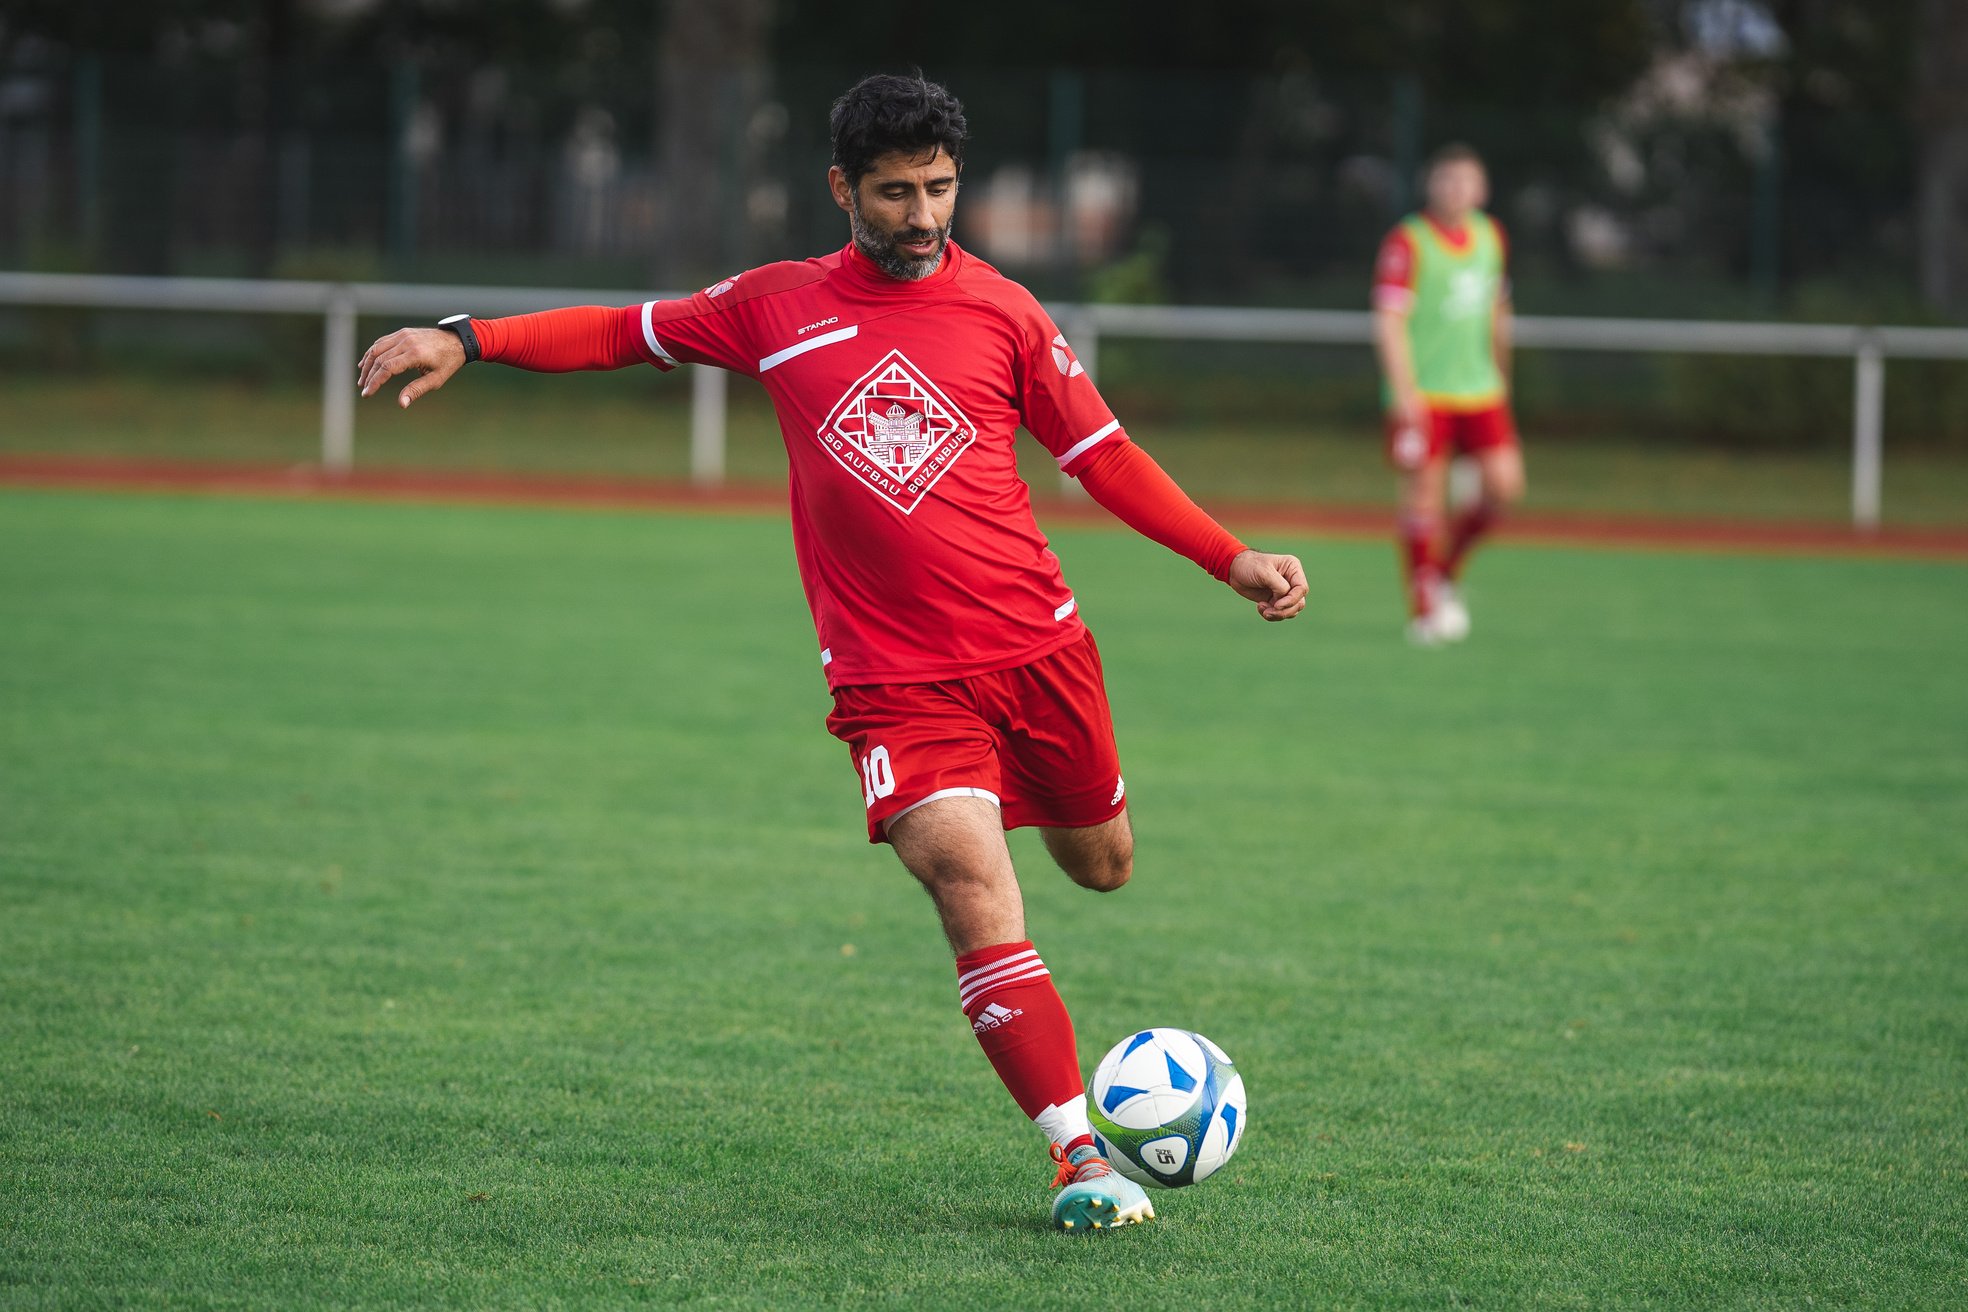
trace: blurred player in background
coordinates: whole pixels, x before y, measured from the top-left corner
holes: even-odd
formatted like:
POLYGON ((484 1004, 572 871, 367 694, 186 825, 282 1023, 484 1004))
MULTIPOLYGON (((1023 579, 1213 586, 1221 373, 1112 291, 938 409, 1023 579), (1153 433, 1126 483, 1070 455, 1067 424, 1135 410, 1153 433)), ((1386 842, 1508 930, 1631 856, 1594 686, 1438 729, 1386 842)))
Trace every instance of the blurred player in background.
POLYGON ((1373 293, 1376 349, 1384 379, 1389 457, 1400 478, 1399 534, 1410 606, 1409 639, 1430 647, 1466 637, 1471 623, 1457 584, 1472 549, 1524 490, 1524 469, 1509 398, 1510 311, 1504 233, 1482 207, 1488 199, 1488 181, 1482 159, 1466 145, 1440 149, 1427 166, 1425 210, 1405 218, 1384 238, 1377 261, 1373 293), (1480 492, 1445 525, 1449 461, 1463 454, 1474 459, 1480 474, 1480 492))
POLYGON ((405 371, 420 372, 399 394, 406 406, 477 358, 543 372, 695 363, 759 379, 776 407, 788 456, 794 545, 835 707, 827 727, 848 746, 871 842, 887 842, 930 894, 956 959, 960 1008, 1012 1098, 1050 1139, 1057 1168, 1053 1221, 1063 1229, 1094 1229, 1152 1217, 1145 1192, 1109 1167, 1094 1148, 1072 1022, 1027 931, 1005 829, 1038 826, 1051 857, 1080 886, 1106 893, 1131 878, 1133 841, 1098 652, 1033 514, 1013 453, 1021 422, 1097 501, 1138 531, 1193 560, 1275 622, 1301 612, 1307 585, 1296 558, 1252 551, 1191 502, 1120 426, 1056 326, 1031 294, 950 240, 967 131, 961 106, 945 89, 918 78, 876 76, 858 83, 833 106, 830 187, 852 239, 834 254, 747 270, 684 299, 480 320, 462 316, 380 338, 360 362, 363 396, 405 371))

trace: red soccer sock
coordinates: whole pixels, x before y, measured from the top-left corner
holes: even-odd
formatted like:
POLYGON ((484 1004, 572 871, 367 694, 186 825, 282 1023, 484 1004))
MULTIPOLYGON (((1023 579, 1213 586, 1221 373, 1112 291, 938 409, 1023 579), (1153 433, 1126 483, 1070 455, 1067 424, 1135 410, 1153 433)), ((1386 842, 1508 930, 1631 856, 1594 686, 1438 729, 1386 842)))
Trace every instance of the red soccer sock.
POLYGON ((1500 515, 1500 507, 1488 497, 1479 499, 1463 511, 1453 523, 1444 563, 1445 572, 1451 580, 1457 577, 1475 543, 1492 529, 1500 515))
POLYGON ((1418 616, 1426 614, 1432 604, 1431 590, 1440 572, 1436 554, 1437 522, 1432 516, 1403 515, 1399 521, 1399 538, 1403 554, 1404 572, 1412 614, 1418 616))
POLYGON ((1046 968, 1029 941, 990 946, 960 955, 956 962, 959 979, 960 1005, 987 1057, 1022 1111, 1038 1125, 1053 1143, 1068 1151, 1092 1140, 1086 1116, 1084 1090, 1071 1020, 1046 968))

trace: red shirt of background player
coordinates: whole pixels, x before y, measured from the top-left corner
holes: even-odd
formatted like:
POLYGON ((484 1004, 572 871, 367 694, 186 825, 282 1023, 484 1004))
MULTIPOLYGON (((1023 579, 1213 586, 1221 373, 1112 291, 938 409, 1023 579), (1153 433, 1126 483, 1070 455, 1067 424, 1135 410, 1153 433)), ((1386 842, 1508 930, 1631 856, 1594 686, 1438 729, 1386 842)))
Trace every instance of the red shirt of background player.
MULTIPOLYGON (((1070 475, 1081 475, 1105 457, 1116 470, 1147 460, 1133 446, 1051 319, 1028 291, 951 242, 937 272, 916 282, 887 277, 852 245, 826 257, 760 266, 681 300, 593 312, 582 334, 569 333, 568 311, 474 323, 485 358, 533 369, 607 368, 641 360, 666 370, 683 363, 712 365, 758 379, 774 401, 789 458, 792 525, 798 561, 830 685, 939 682, 1024 665, 1072 643, 1084 632, 1057 560, 1034 521, 1027 487, 1017 472, 1013 439, 1022 422, 1070 475)), ((1243 544, 1186 503, 1156 491, 1151 532, 1223 579, 1243 544)))

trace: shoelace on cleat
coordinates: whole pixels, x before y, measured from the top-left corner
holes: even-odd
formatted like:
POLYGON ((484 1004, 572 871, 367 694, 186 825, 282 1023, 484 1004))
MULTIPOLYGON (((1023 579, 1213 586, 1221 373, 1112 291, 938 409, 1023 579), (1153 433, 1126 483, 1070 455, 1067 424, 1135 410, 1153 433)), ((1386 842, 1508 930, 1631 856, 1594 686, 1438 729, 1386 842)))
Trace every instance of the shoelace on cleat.
POLYGON ((1096 1180, 1114 1174, 1113 1168, 1103 1157, 1090 1156, 1076 1166, 1069 1161, 1067 1154, 1058 1144, 1050 1145, 1051 1158, 1059 1165, 1051 1187, 1056 1188, 1083 1180, 1096 1180))

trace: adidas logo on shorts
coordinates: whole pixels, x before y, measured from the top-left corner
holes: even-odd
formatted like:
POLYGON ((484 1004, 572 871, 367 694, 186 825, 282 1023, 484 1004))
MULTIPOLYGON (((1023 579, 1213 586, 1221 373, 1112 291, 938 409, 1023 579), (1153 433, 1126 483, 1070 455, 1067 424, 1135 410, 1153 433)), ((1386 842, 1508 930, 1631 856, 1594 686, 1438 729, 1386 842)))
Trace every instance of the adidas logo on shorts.
POLYGON ((980 1034, 1001 1027, 1024 1013, 1021 1009, 1008 1008, 993 1001, 981 1010, 973 1022, 973 1031, 980 1034))

